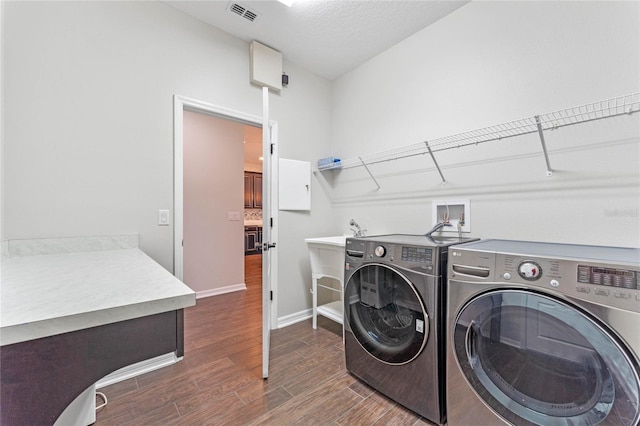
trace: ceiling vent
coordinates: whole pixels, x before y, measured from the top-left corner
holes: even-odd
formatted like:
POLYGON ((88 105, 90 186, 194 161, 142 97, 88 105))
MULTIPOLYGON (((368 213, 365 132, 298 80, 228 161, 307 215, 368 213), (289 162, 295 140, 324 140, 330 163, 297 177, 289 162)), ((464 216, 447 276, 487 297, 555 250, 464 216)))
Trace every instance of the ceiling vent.
POLYGON ((258 17, 257 13, 236 2, 231 2, 228 9, 231 12, 248 20, 252 22, 258 17))

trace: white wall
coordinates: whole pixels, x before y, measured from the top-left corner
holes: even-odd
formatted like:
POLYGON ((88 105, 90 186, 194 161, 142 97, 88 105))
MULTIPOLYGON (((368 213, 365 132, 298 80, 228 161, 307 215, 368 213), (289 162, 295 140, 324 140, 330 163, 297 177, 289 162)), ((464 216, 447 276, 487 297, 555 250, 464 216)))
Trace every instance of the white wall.
MULTIPOLYGON (((141 233, 141 248, 169 270, 173 270, 173 227, 157 227, 157 209, 173 208, 173 94, 178 94, 254 115, 261 115, 261 89, 249 84, 249 44, 216 30, 160 2, 2 2, 3 60, 3 235, 7 239, 141 233)), ((279 123, 280 157, 313 162, 329 155, 348 157, 405 145, 639 90, 638 2, 472 2, 423 31, 397 45, 332 84, 285 59, 284 70, 290 77, 289 87, 270 97, 272 118, 279 123)), ((386 232, 422 232, 431 226, 431 198, 470 198, 473 234, 479 236, 638 246, 638 119, 636 115, 558 130, 547 135, 555 176, 547 178, 537 137, 464 149, 438 156, 448 183, 442 186, 429 158, 394 162, 375 169, 383 189, 378 191, 362 169, 317 173, 313 177, 311 212, 279 212, 279 318, 311 308, 309 261, 303 238, 344 233, 352 216, 372 234, 386 232)))
MULTIPOLYGON (((334 83, 332 111, 332 156, 348 158, 420 142, 633 92, 640 92, 640 2, 486 2, 472 2, 373 59, 334 83)), ((635 114, 560 129, 545 133, 554 175, 547 178, 540 140, 536 134, 436 154, 447 182, 443 185, 429 155, 370 166, 382 188, 379 192, 363 168, 322 172, 327 194, 333 199, 336 231, 342 231, 351 216, 369 230, 369 234, 394 232, 421 233, 432 227, 431 206, 432 199, 469 199, 471 203, 472 234, 479 237, 540 240, 605 245, 640 246, 639 116, 635 114)))
POLYGON ((183 281, 196 292, 203 294, 220 293, 226 288, 233 288, 244 285, 244 224, 243 220, 244 200, 244 124, 204 114, 184 110, 183 120, 184 183, 183 214, 184 221, 183 256, 183 281), (236 212, 241 220, 233 221, 228 220, 228 212, 236 212))
MULTIPOLYGON (((173 94, 177 94, 260 117, 263 91, 249 83, 249 44, 219 31, 160 2, 108 2, 4 2, 3 29, 4 171, 4 239, 12 239, 140 233, 141 248, 164 267, 173 271, 173 227, 157 226, 158 209, 173 209, 173 94)), ((291 82, 282 94, 271 95, 271 118, 279 122, 282 157, 314 161, 329 138, 330 82, 284 61, 291 82)), ((331 228, 330 205, 319 190, 313 201, 318 210, 310 215, 281 215, 280 234, 279 317, 310 308, 304 265, 309 259, 300 246, 304 237, 321 234, 331 228)))

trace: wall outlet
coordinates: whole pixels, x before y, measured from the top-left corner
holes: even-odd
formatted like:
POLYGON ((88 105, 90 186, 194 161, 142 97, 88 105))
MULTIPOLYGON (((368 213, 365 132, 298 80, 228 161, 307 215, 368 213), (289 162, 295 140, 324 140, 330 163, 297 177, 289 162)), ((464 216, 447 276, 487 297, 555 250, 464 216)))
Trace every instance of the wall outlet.
POLYGON ((228 221, 240 221, 241 219, 241 217, 240 212, 228 212, 228 221))
POLYGON ((170 223, 170 210, 160 209, 158 215, 158 225, 161 226, 168 226, 170 223))
POLYGON ((458 225, 461 224, 461 231, 467 233, 471 232, 470 223, 470 200, 434 200, 432 203, 432 218, 433 226, 441 222, 449 223, 452 226, 446 226, 440 231, 447 232, 458 232, 458 225))

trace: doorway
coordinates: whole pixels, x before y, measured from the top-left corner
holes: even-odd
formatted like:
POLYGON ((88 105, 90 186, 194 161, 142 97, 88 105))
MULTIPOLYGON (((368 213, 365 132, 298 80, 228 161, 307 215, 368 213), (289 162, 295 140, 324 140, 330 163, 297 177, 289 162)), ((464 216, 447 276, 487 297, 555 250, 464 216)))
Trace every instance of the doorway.
POLYGON ((255 263, 260 260, 255 258, 261 256, 262 252, 263 204, 262 190, 263 185, 262 172, 263 152, 262 129, 261 127, 245 125, 243 129, 244 164, 244 253, 246 257, 245 262, 255 263))
POLYGON ((245 124, 227 118, 190 110, 183 110, 183 117, 183 263, 183 281, 201 298, 245 289, 244 270, 244 205, 243 201, 244 147, 245 124))
MULTIPOLYGON (((184 281, 185 263, 185 207, 184 123, 185 113, 191 112, 197 115, 213 116, 228 124, 242 124, 241 128, 248 126, 262 128, 263 172, 263 209, 267 214, 262 218, 269 224, 265 231, 268 239, 264 243, 273 248, 277 239, 277 198, 273 196, 278 183, 277 123, 268 119, 268 105, 263 105, 263 117, 255 116, 213 105, 196 100, 175 95, 174 101, 174 269, 176 277, 184 281), (262 123, 267 123, 265 128, 262 123)), ((277 324, 277 251, 270 250, 268 255, 262 255, 263 343, 263 365, 268 366, 268 343, 271 324, 277 324)), ((240 154, 240 164, 228 173, 240 172, 240 190, 231 192, 240 196, 238 207, 233 206, 225 211, 218 213, 217 221, 222 220, 223 226, 219 229, 232 228, 240 229, 239 238, 229 237, 230 245, 239 244, 240 263, 244 257, 242 236, 244 231, 242 195, 244 159, 240 154)), ((244 289, 244 283, 238 288, 233 283, 229 285, 198 289, 194 288, 198 298, 244 289)), ((227 240, 211 247, 204 262, 213 263, 225 248, 227 240)), ((219 150, 212 155, 217 159, 216 168, 227 162, 224 150, 219 150)), ((227 263, 218 269, 228 269, 245 272, 242 267, 230 268, 227 263)), ((194 197, 199 202, 209 202, 211 197, 194 197)), ((198 177, 200 182, 207 181, 207 177, 198 177)), ((264 367, 265 378, 269 367, 264 367)), ((222 177, 222 183, 231 181, 222 177)), ((214 220, 209 216, 204 222, 214 220)), ((243 151, 241 142, 238 147, 243 151)))

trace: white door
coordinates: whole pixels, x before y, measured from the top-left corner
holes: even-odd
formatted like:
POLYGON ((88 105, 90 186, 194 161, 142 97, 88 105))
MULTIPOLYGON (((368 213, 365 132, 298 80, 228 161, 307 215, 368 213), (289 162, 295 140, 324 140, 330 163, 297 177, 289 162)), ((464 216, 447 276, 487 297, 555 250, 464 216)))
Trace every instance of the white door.
POLYGON ((274 289, 271 283, 276 282, 276 269, 272 266, 277 265, 277 252, 276 247, 277 229, 274 214, 277 210, 277 191, 273 190, 277 187, 278 178, 277 157, 277 123, 269 121, 268 94, 268 88, 264 87, 263 92, 263 201, 263 226, 262 279, 263 284, 262 323, 263 332, 262 349, 263 378, 268 378, 271 320, 274 296, 274 289))

